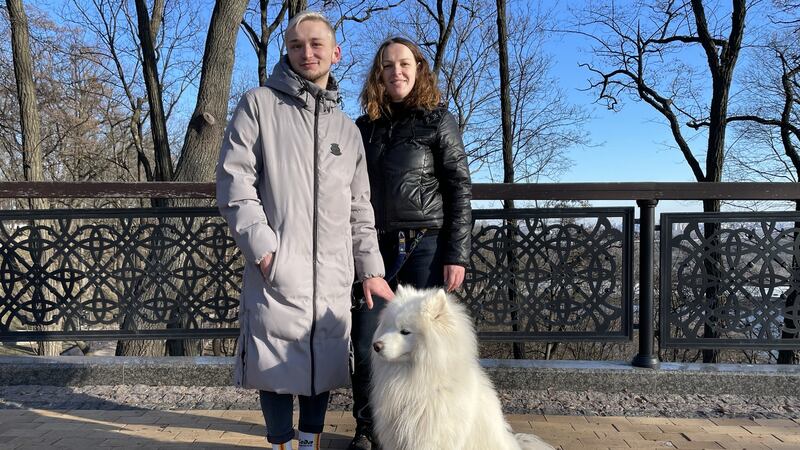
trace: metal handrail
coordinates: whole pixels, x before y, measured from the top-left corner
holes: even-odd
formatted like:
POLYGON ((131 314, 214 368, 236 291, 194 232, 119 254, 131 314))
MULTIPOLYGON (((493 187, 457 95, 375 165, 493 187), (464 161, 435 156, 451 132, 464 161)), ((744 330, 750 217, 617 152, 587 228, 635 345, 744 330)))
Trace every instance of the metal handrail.
MULTIPOLYGON (((473 200, 479 200, 705 200, 800 200, 800 183, 732 182, 709 183, 689 182, 621 182, 617 183, 547 183, 527 184, 473 183, 473 200)), ((215 183, 176 182, 0 182, 0 198, 202 198, 215 199, 215 183)))

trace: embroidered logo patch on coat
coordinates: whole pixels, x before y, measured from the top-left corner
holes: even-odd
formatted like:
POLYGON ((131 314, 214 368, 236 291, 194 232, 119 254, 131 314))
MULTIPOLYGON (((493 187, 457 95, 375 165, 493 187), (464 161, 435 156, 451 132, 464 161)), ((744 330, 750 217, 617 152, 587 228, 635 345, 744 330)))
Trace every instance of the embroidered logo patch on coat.
POLYGON ((339 145, 336 143, 332 143, 330 149, 331 153, 336 156, 340 156, 342 154, 339 145))

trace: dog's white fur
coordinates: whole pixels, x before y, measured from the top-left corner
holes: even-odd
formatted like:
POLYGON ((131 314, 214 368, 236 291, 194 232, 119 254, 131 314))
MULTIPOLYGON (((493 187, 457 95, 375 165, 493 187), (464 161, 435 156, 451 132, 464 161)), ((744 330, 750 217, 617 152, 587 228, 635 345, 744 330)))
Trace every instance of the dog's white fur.
POLYGON ((463 306, 449 298, 443 290, 419 290, 399 286, 395 298, 385 309, 373 340, 372 365, 372 391, 370 397, 374 418, 374 431, 383 450, 516 450, 553 449, 534 435, 513 435, 502 414, 501 405, 491 382, 479 364, 476 335, 470 318, 463 306))

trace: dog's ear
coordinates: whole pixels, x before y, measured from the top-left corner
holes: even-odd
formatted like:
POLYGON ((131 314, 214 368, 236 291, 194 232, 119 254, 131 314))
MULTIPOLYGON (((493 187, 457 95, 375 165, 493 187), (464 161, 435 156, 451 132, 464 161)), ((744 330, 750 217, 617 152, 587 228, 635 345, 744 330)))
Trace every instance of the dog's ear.
POLYGON ((402 296, 406 294, 407 288, 403 287, 405 286, 401 284, 398 284, 395 293, 395 295, 400 296, 402 296))
POLYGON ((426 314, 435 319, 447 311, 448 303, 446 291, 440 288, 435 292, 424 300, 422 307, 422 309, 426 314))

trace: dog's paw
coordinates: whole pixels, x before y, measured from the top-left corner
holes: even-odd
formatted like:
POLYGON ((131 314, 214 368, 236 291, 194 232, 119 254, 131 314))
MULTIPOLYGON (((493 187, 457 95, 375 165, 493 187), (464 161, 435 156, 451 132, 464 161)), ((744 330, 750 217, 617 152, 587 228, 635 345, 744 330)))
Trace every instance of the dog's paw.
POLYGON ((522 450, 554 450, 554 448, 546 442, 537 436, 532 434, 518 433, 514 435, 522 450))

